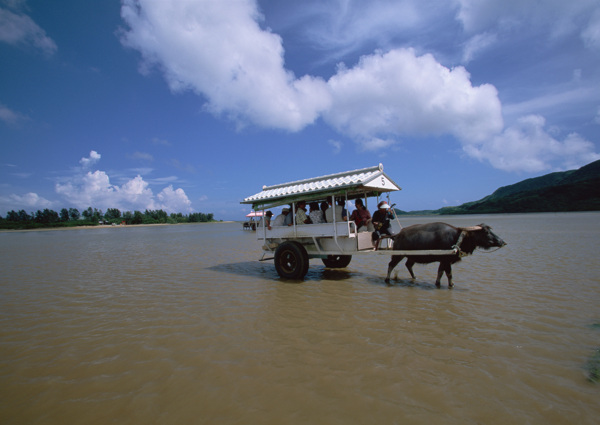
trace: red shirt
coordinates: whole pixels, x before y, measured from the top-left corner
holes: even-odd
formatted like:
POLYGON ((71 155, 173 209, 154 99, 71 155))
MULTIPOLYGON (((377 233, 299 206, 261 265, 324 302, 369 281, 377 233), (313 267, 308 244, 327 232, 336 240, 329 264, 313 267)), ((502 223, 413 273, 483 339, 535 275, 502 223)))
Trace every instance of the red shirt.
POLYGON ((354 210, 350 218, 352 220, 356 223, 357 227, 358 228, 363 227, 361 226, 367 225, 367 220, 371 219, 371 216, 369 212, 366 208, 362 208, 364 209, 358 209, 354 210))

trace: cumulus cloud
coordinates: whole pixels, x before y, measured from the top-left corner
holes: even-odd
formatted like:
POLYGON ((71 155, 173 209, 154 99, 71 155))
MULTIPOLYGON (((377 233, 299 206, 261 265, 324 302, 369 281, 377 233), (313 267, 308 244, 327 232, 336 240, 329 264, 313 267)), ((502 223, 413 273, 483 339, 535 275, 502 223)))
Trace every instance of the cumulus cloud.
POLYGON ((80 159, 79 163, 85 168, 90 167, 101 159, 101 155, 96 152, 97 151, 91 150, 93 151, 90 151, 89 157, 84 157, 80 159))
POLYGON ((55 42, 51 38, 46 35, 45 31, 41 28, 27 15, 14 13, 6 9, 0 8, 0 41, 13 45, 23 45, 32 46, 40 50, 47 55, 53 55, 57 49, 55 42))
POLYGON ((594 144, 575 133, 568 134, 562 141, 555 138, 545 130, 545 119, 538 115, 531 115, 519 119, 516 124, 507 128, 499 135, 484 143, 466 145, 463 150, 469 155, 478 159, 488 161, 496 168, 508 171, 542 172, 551 169, 571 169, 578 168, 590 162, 600 159, 600 154, 594 152, 594 144))
POLYGON ((396 49, 384 54, 380 53, 362 57, 359 63, 352 69, 341 68, 328 82, 334 100, 331 109, 324 114, 325 120, 338 130, 359 140, 368 141, 385 136, 409 134, 425 135, 438 134, 451 134, 464 141, 482 140, 498 132, 502 127, 501 106, 495 89, 492 85, 472 86, 467 71, 462 67, 448 69, 437 62, 432 55, 417 56, 412 49, 396 49))
POLYGON ((12 194, 6 197, 0 197, 0 207, 1 205, 5 211, 11 209, 18 210, 23 209, 27 211, 31 209, 35 209, 52 208, 52 202, 38 195, 37 193, 30 192, 23 195, 12 194))
POLYGON ((161 69, 172 92, 191 90, 206 97, 206 109, 216 114, 225 114, 241 122, 251 122, 265 127, 280 128, 296 131, 313 122, 329 104, 325 81, 319 78, 308 76, 297 78, 284 68, 282 39, 268 30, 262 30, 257 22, 260 18, 255 0, 240 0, 225 2, 184 0, 171 2, 144 0, 124 0, 121 14, 131 29, 122 35, 123 44, 141 51, 143 59, 142 69, 146 72, 154 66, 161 69))
POLYGON ((122 37, 123 44, 141 51, 145 66, 159 66, 173 91, 190 89, 206 97, 209 110, 261 125, 296 131, 313 122, 321 115, 338 130, 364 143, 383 136, 409 133, 430 134, 449 133, 468 139, 485 137, 502 125, 497 91, 490 85, 473 87, 464 68, 449 69, 440 65, 430 54, 418 57, 412 49, 399 49, 363 57, 353 69, 339 68, 338 73, 326 82, 319 78, 308 76, 296 79, 284 66, 282 41, 280 37, 259 27, 256 4, 249 0, 236 1, 236 7, 218 2, 159 2, 126 0, 121 14, 131 28, 122 37))
MULTIPOLYGON (((105 210, 109 208, 117 208, 121 210, 151 210, 162 209, 169 213, 176 212, 192 212, 192 206, 183 189, 173 189, 172 184, 166 187, 155 196, 148 182, 138 175, 119 186, 111 183, 108 174, 104 171, 96 170, 77 174, 55 185, 55 190, 66 202, 79 208, 86 208, 90 206, 105 210)), ((87 167, 100 159, 101 155, 92 150, 89 158, 84 158, 79 162, 87 167)))
POLYGON ((157 194, 157 198, 161 209, 174 211, 181 212, 188 212, 192 210, 191 206, 191 202, 188 198, 183 189, 179 188, 174 190, 172 185, 167 186, 169 187, 164 188, 161 192, 157 194))
MULTIPOLYGON (((140 70, 145 73, 158 68, 173 92, 192 91, 206 99, 205 110, 244 125, 251 124, 297 132, 319 119, 358 143, 361 150, 387 150, 402 138, 451 135, 459 142, 467 154, 505 170, 537 171, 547 169, 562 155, 567 157, 561 163, 578 163, 594 156, 593 145, 576 134, 559 141, 543 130, 545 123, 528 115, 529 111, 511 115, 511 120, 524 115, 516 124, 504 129, 502 107, 496 88, 490 84, 473 85, 470 75, 464 67, 447 68, 431 54, 420 54, 410 48, 396 48, 362 56, 357 64, 340 65, 329 79, 307 75, 297 77, 285 67, 283 43, 280 36, 259 26, 263 19, 254 0, 236 0, 232 2, 181 0, 172 2, 149 0, 123 0, 121 14, 128 27, 120 36, 123 44, 140 52, 142 57, 140 70)), ((470 38, 464 46, 463 58, 467 63, 479 52, 498 41, 498 34, 528 24, 543 32, 552 23, 552 37, 581 30, 574 23, 598 8, 593 0, 583 0, 574 4, 551 0, 552 6, 541 11, 534 1, 456 0, 457 18, 470 38)), ((407 0, 400 9, 412 12, 406 16, 406 27, 423 19, 418 3, 407 0)), ((366 28, 372 28, 372 21, 358 19, 351 2, 341 4, 340 10, 351 15, 366 28)), ((595 43, 596 20, 590 19, 587 32, 582 33, 588 44, 595 43)), ((340 146, 330 142, 336 152, 340 146)))

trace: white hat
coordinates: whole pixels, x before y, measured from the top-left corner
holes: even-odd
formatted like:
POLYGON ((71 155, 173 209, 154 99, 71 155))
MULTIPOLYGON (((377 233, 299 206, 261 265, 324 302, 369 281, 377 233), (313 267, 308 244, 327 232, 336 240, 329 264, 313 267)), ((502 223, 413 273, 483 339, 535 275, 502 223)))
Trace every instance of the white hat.
POLYGON ((390 207, 386 201, 382 201, 378 204, 378 208, 381 209, 390 209, 390 207))

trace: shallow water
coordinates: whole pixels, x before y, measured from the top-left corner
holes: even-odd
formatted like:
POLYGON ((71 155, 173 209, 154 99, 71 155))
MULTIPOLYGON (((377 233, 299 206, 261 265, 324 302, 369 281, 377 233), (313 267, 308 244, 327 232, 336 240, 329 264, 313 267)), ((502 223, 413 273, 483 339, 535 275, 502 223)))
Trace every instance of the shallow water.
MULTIPOLYGON (((347 269, 329 270, 314 258, 304 283, 286 282, 278 278, 272 261, 258 262, 260 247, 253 232, 243 231, 240 223, 232 223, 0 233, 0 424, 206 423, 327 424, 372 423, 526 424, 596 424, 600 415, 600 383, 589 382, 585 364, 600 345, 600 213, 573 213, 442 217, 443 221, 460 226, 488 223, 509 245, 494 253, 477 252, 453 267, 455 288, 448 291, 444 277, 440 290, 434 284, 437 266, 415 265, 415 282, 400 263, 393 287, 384 285, 388 256, 356 256, 347 269)), ((402 218, 403 225, 438 220, 430 217, 402 218)))

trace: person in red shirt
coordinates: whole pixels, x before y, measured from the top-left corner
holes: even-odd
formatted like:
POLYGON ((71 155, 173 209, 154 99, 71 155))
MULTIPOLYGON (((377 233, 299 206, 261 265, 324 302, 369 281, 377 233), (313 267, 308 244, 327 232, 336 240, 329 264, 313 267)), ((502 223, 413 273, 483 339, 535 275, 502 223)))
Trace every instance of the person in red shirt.
POLYGON ((356 199, 355 204, 356 209, 352 213, 349 219, 356 223, 357 228, 359 232, 366 231, 368 230, 368 225, 371 221, 371 215, 367 209, 364 206, 362 199, 356 199))

